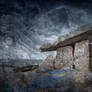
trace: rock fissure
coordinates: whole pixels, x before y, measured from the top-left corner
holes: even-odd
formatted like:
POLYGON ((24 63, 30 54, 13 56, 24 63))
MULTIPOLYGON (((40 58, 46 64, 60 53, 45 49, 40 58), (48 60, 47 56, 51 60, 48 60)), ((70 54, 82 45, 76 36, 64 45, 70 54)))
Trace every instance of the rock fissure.
POLYGON ((74 54, 75 48, 75 44, 72 45, 73 51, 72 50, 73 60, 73 69, 75 69, 75 67, 74 60, 75 62, 74 54))

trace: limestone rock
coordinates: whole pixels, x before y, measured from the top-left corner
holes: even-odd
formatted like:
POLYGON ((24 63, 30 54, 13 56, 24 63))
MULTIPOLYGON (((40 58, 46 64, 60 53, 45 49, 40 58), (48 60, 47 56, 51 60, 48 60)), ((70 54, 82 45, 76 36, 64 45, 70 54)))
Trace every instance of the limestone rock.
POLYGON ((39 70, 38 68, 39 72, 43 72, 50 71, 54 69, 54 61, 55 61, 53 56, 52 55, 48 56, 39 66, 39 70))
POLYGON ((75 69, 82 71, 89 71, 89 42, 90 41, 87 40, 83 41, 78 43, 77 42, 75 46, 74 57, 75 60, 74 61, 75 69))
POLYGON ((73 48, 70 46, 66 46, 68 47, 65 47, 57 49, 57 53, 55 61, 55 68, 58 69, 68 67, 72 68, 73 64, 73 48))

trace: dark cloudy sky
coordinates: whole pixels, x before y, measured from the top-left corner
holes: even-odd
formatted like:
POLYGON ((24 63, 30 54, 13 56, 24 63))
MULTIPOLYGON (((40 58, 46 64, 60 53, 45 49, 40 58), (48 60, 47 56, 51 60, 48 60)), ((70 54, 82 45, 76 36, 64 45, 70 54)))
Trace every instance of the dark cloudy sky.
POLYGON ((66 34, 85 24, 89 24, 92 23, 92 0, 0 0, 0 58, 8 58, 31 59, 41 59, 45 58, 48 54, 52 54, 50 53, 41 53, 39 49, 42 44, 46 42, 52 42, 56 40, 58 36, 66 34))

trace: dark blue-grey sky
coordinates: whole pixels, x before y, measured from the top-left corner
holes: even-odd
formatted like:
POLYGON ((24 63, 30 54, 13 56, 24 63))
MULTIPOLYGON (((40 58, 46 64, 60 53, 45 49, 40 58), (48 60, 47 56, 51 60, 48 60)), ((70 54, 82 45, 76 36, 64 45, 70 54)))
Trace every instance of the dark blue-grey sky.
POLYGON ((89 24, 92 23, 92 0, 0 0, 0 58, 13 58, 28 59, 32 58, 33 59, 41 59, 45 58, 48 54, 49 53, 41 53, 39 49, 41 44, 45 43, 46 42, 52 42, 56 40, 58 36, 66 34, 85 24, 89 24))

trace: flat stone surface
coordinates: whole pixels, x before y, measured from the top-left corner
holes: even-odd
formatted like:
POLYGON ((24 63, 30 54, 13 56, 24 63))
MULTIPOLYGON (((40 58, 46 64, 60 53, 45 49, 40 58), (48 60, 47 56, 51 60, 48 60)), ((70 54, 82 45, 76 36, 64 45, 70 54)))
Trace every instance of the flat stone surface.
POLYGON ((83 41, 78 43, 77 42, 75 46, 74 57, 75 60, 74 61, 75 69, 82 71, 89 71, 89 42, 90 41, 87 40, 83 41))
POLYGON ((55 68, 58 69, 67 67, 72 68, 73 64, 73 48, 71 46, 68 46, 64 47, 57 49, 57 53, 55 61, 55 68))

